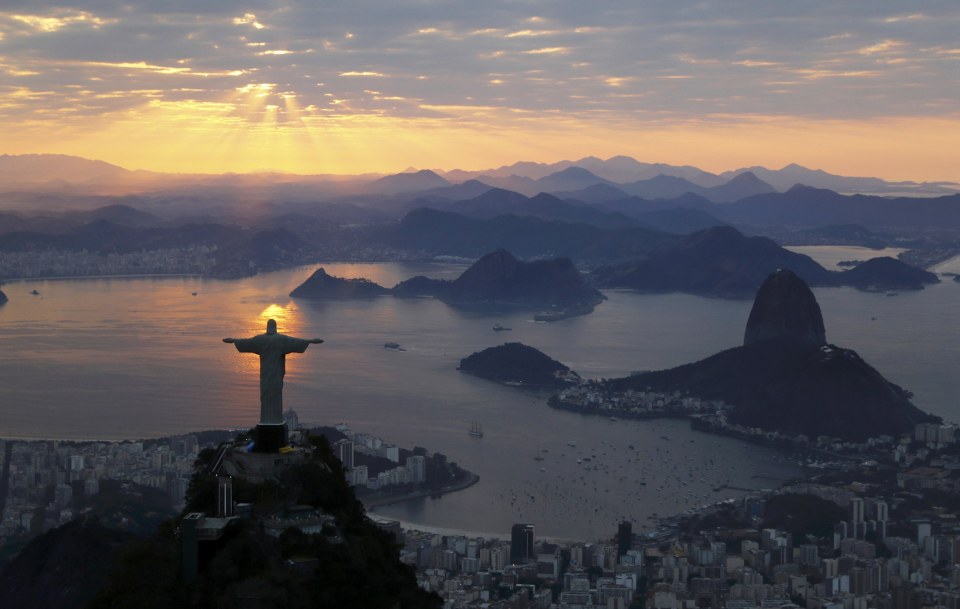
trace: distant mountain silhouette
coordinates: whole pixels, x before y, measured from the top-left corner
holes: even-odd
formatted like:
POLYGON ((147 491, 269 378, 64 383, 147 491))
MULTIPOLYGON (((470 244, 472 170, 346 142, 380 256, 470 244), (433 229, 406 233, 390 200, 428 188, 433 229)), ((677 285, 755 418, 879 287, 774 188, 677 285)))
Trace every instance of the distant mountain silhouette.
POLYGON ((697 195, 715 203, 723 203, 735 201, 752 195, 776 192, 773 187, 759 179, 752 172, 745 172, 735 176, 725 183, 710 187, 700 186, 682 178, 662 174, 650 179, 622 185, 622 188, 629 194, 647 199, 675 199, 687 194, 697 195))
POLYGON ((680 177, 661 174, 652 178, 625 184, 620 187, 631 195, 647 199, 674 199, 688 193, 693 193, 701 195, 707 189, 680 177))
POLYGON ((103 161, 58 154, 36 154, 12 155, 2 154, 0 158, 0 182, 6 185, 22 183, 40 183, 57 181, 72 182, 84 182, 94 180, 115 179, 131 172, 123 168, 103 161))
POLYGON ((754 173, 747 171, 737 175, 724 184, 706 189, 704 196, 708 199, 717 203, 734 202, 752 195, 775 193, 776 189, 769 184, 759 179, 754 173))
POLYGON ((320 268, 312 274, 309 278, 290 293, 290 297, 298 297, 315 300, 341 300, 346 299, 369 298, 389 294, 389 290, 369 280, 361 278, 347 279, 330 276, 326 273, 324 268, 320 268))
POLYGON ((608 181, 581 167, 573 166, 536 180, 537 187, 543 192, 553 193, 574 190, 579 190, 599 184, 609 184, 608 181))
POLYGON ((830 272, 807 256, 789 251, 766 237, 746 237, 734 228, 720 226, 697 232, 673 243, 665 244, 642 260, 596 269, 595 274, 598 285, 605 287, 631 288, 647 292, 665 292, 676 291, 716 297, 743 298, 753 294, 766 276, 779 269, 790 269, 808 284, 819 286, 851 286, 863 289, 921 289, 923 285, 939 281, 935 275, 895 260, 871 263, 859 272, 830 272))
POLYGON ((753 294, 766 276, 780 268, 789 268, 814 284, 822 284, 829 281, 830 273, 808 257, 784 249, 771 240, 763 237, 746 237, 732 227, 716 227, 696 233, 659 249, 643 260, 596 271, 599 285, 607 287, 624 287, 653 292, 679 291, 711 296, 732 297, 748 297, 753 294))
POLYGON ((605 298, 600 292, 588 285, 580 273, 568 258, 560 258, 527 262, 521 261, 504 249, 499 249, 484 256, 453 281, 437 280, 416 277, 395 286, 393 293, 404 296, 434 296, 454 306, 530 309, 552 313, 558 317, 588 313, 605 298))
POLYGON ((105 206, 89 212, 79 212, 75 214, 82 223, 100 220, 107 221, 120 226, 137 227, 150 227, 159 225, 162 221, 156 216, 129 206, 120 204, 105 206))
POLYGON ((898 436, 911 430, 916 423, 940 420, 911 405, 907 392, 885 379, 851 350, 827 344, 818 306, 803 281, 790 271, 780 271, 766 280, 757 294, 745 334, 745 345, 724 351, 698 362, 660 371, 643 373, 607 383, 612 389, 678 391, 708 399, 721 400, 734 407, 728 416, 730 422, 745 426, 805 435, 812 440, 823 435, 856 442, 880 435, 898 436))
POLYGON ((621 214, 598 209, 581 203, 565 201, 553 195, 542 193, 530 198, 515 192, 498 189, 491 189, 476 198, 464 201, 427 204, 428 207, 454 212, 476 218, 490 218, 510 214, 521 216, 531 216, 548 220, 570 223, 581 223, 604 228, 620 228, 641 226, 639 222, 621 214))
POLYGON ((723 217, 732 222, 757 226, 779 226, 812 227, 828 225, 858 224, 869 229, 900 229, 923 228, 955 229, 960 228, 960 194, 929 198, 890 198, 862 195, 845 196, 829 190, 797 185, 786 192, 755 195, 724 206, 723 217))
POLYGON ((553 193, 557 197, 567 200, 571 199, 591 204, 621 200, 629 197, 628 193, 621 189, 606 183, 598 183, 579 190, 569 191, 561 191, 553 193))
POLYGON ((503 215, 488 219, 474 219, 458 214, 430 209, 418 209, 407 214, 398 225, 383 228, 377 239, 393 247, 411 251, 476 258, 496 249, 506 249, 522 257, 549 256, 565 256, 580 261, 606 261, 631 259, 647 254, 653 247, 676 238, 660 232, 643 228, 606 229, 584 224, 550 221, 531 216, 503 215))
POLYGON ((725 226, 725 222, 714 216, 701 210, 681 207, 655 210, 631 215, 644 226, 657 230, 669 233, 684 235, 719 226, 725 226))
POLYGON ((366 191, 373 193, 401 193, 425 191, 443 187, 447 187, 452 184, 431 170, 422 170, 414 173, 401 173, 383 177, 373 181, 366 187, 366 191))
MULTIPOLYGON (((535 182, 569 169, 589 172, 597 179, 615 186, 649 180, 659 175, 677 177, 703 188, 717 187, 745 172, 751 172, 760 180, 783 192, 797 183, 847 193, 946 195, 956 193, 959 185, 945 182, 892 182, 873 177, 845 177, 792 164, 777 170, 758 167, 743 168, 717 175, 695 167, 641 162, 626 156, 616 156, 605 160, 593 157, 549 163, 521 162, 506 166, 477 171, 454 169, 441 172, 445 178, 430 170, 385 176, 371 183, 371 176, 298 175, 280 172, 212 175, 200 174, 166 174, 143 171, 130 171, 108 163, 64 155, 0 155, 0 184, 9 189, 23 188, 76 195, 79 188, 99 193, 178 191, 182 194, 215 191, 222 196, 254 195, 263 200, 314 200, 318 192, 328 197, 362 193, 375 194, 418 193, 477 178, 487 185, 513 190, 532 197, 542 191, 555 193, 576 191, 590 185, 569 186, 547 180, 548 189, 535 182)), ((636 192, 637 196, 649 197, 649 193, 636 192)))
POLYGON ((762 167, 750 167, 722 173, 721 177, 725 179, 744 172, 753 172, 757 177, 780 191, 785 191, 797 184, 818 188, 828 189, 843 193, 871 193, 875 194, 892 193, 904 194, 915 190, 919 194, 952 194, 957 190, 938 183, 892 182, 873 177, 854 177, 837 175, 821 170, 811 169, 792 163, 778 170, 773 170, 762 167))
POLYGON ((493 187, 475 179, 471 179, 464 182, 448 186, 443 186, 426 191, 421 195, 429 197, 437 197, 445 199, 458 201, 476 198, 493 189, 493 187))
POLYGON ((520 193, 527 196, 534 196, 543 190, 536 181, 528 177, 514 175, 500 176, 481 174, 476 179, 481 182, 502 189, 520 193))

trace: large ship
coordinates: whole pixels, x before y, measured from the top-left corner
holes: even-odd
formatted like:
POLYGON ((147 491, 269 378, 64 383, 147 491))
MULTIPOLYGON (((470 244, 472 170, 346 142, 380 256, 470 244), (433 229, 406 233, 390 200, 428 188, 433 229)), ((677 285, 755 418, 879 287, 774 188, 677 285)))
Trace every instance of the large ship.
POLYGON ((473 422, 468 433, 472 436, 480 438, 484 435, 482 428, 479 422, 473 422))

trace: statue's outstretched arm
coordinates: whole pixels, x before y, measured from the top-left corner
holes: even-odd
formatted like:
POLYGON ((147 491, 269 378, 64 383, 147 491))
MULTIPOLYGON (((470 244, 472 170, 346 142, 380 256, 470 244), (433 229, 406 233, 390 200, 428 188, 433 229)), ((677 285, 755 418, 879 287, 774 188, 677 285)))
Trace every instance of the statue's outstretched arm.
POLYGON ((222 339, 224 343, 234 343, 236 339, 232 338, 226 338, 222 339))
MULTIPOLYGON (((324 342, 323 340, 318 338, 315 338, 308 341, 312 344, 319 344, 324 342)), ((226 343, 227 340, 228 339, 224 339, 226 343)))

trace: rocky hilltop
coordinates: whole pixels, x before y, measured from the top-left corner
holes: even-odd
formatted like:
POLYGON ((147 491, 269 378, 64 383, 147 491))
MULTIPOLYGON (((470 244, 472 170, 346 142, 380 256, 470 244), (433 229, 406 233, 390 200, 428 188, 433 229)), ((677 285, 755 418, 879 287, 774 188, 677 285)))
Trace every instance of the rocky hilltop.
POLYGON ((730 423, 815 437, 823 435, 856 442, 880 435, 897 436, 921 422, 938 421, 937 417, 923 412, 911 403, 908 392, 887 380, 853 351, 827 343, 820 309, 808 286, 793 272, 780 271, 770 276, 757 294, 745 333, 744 345, 724 351, 701 361, 671 369, 644 373, 607 382, 612 390, 628 389, 683 392, 704 398, 722 400, 733 407, 728 416, 730 423))
POLYGON ((546 321, 588 313, 605 298, 600 292, 588 285, 581 274, 569 259, 565 258, 528 262, 521 261, 505 250, 500 249, 484 256, 453 281, 439 280, 418 276, 402 282, 389 289, 365 279, 343 279, 330 276, 322 268, 291 292, 290 296, 311 299, 341 299, 364 298, 388 294, 401 297, 433 296, 452 306, 506 308, 538 311, 546 321))
POLYGON ((803 345, 818 347, 826 344, 825 328, 820 308, 810 288, 791 271, 781 270, 770 275, 761 286, 755 298, 747 323, 743 344, 747 346, 769 340, 794 342, 803 345))
POLYGON ((851 269, 840 273, 841 280, 844 284, 857 286, 866 289, 874 288, 880 290, 902 290, 923 289, 924 285, 938 283, 939 279, 936 274, 912 266, 891 257, 878 257, 863 262, 851 269))
POLYGON ((564 258, 527 262, 521 261, 505 250, 499 249, 484 256, 451 283, 440 297, 448 303, 465 305, 478 304, 525 308, 544 308, 565 309, 578 306, 593 306, 600 303, 604 298, 600 292, 588 285, 570 259, 564 258))
POLYGON ((227 522, 222 537, 201 542, 195 583, 183 582, 183 543, 177 532, 188 512, 217 513, 217 477, 204 473, 218 453, 213 448, 201 451, 187 494, 187 507, 179 517, 165 522, 150 537, 138 538, 102 526, 95 520, 85 518, 53 530, 33 540, 0 574, 0 588, 4 607, 42 607, 102 609, 124 607, 175 609, 198 607, 360 607, 372 609, 439 609, 442 599, 418 587, 413 569, 400 561, 395 537, 372 522, 346 480, 345 471, 324 437, 313 437, 314 452, 306 459, 281 471, 278 479, 260 485, 237 477, 233 482, 233 501, 249 504, 250 513, 227 522), (323 514, 325 523, 319 532, 307 534, 293 525, 276 538, 263 529, 263 522, 290 517, 290 513, 323 514))
POLYGON ((339 278, 328 275, 323 267, 316 271, 303 283, 290 293, 290 297, 299 297, 318 300, 325 299, 341 300, 345 299, 368 298, 389 294, 391 291, 365 278, 349 279, 339 278))
POLYGON ((578 375, 565 365, 551 358, 535 348, 516 342, 493 347, 476 352, 461 360, 458 370, 483 378, 502 383, 540 389, 555 389, 579 380, 578 375))

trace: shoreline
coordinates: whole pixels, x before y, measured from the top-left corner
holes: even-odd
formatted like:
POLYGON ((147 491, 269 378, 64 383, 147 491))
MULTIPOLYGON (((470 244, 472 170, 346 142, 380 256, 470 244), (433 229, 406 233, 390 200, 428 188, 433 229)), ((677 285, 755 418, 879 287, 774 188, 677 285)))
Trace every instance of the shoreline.
POLYGON ((376 508, 425 497, 440 497, 444 495, 463 490, 470 487, 479 482, 480 478, 478 475, 472 472, 467 472, 468 474, 465 480, 437 489, 427 489, 406 493, 399 495, 384 497, 379 497, 366 501, 362 496, 358 498, 368 510, 372 510, 376 508))

